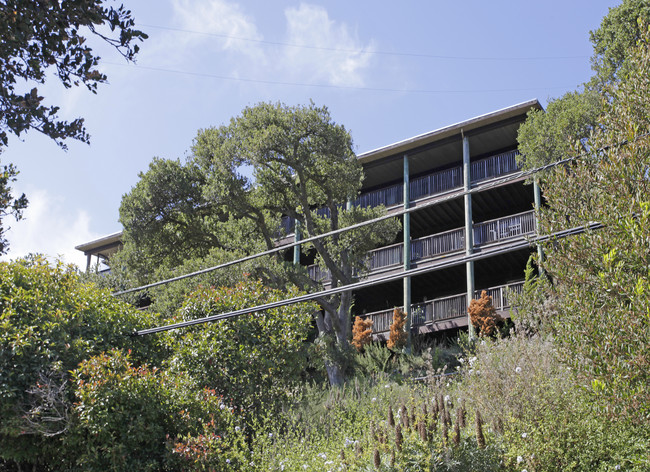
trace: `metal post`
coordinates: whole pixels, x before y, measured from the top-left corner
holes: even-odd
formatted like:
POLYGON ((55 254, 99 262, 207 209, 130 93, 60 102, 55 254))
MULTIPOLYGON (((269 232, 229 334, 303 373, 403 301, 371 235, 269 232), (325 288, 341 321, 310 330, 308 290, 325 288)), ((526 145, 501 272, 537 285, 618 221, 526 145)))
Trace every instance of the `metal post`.
MULTIPOLYGON (((293 257, 293 261, 294 265, 300 265, 300 258, 301 252, 300 245, 296 245, 294 248, 293 257)), ((297 242, 301 240, 300 223, 298 220, 295 220, 294 227, 294 241, 297 242)))
MULTIPOLYGON (((533 182, 534 198, 535 220, 535 226, 536 234, 539 235, 539 223, 538 216, 541 206, 541 189, 538 183, 538 179, 534 178, 533 182)), ((538 259, 540 263, 544 261, 544 254, 542 246, 538 242, 537 247, 538 259)), ((539 265, 539 272, 541 276, 544 272, 543 269, 539 265)))
MULTIPOLYGON (((403 280, 403 299, 404 311, 406 316, 407 342, 406 350, 410 353, 412 342, 412 329, 411 325, 412 321, 411 310, 411 278, 406 276, 403 280)), ((410 221, 410 213, 403 214, 403 266, 405 271, 410 269, 411 250, 410 221)), ((406 153, 403 158, 403 203, 404 209, 408 209, 410 202, 410 182, 409 161, 408 156, 406 153)))
MULTIPOLYGON (((464 196, 465 233, 465 243, 466 255, 469 256, 473 254, 473 235, 472 212, 472 205, 471 194, 467 193, 464 196)), ((471 184, 471 176, 470 153, 469 141, 468 137, 463 135, 463 165, 464 191, 470 190, 471 184)), ((475 295, 474 274, 474 262, 469 260, 466 264, 466 283, 467 295, 466 297, 468 305, 475 295)), ((468 313, 468 328, 469 338, 472 340, 475 336, 474 328, 468 313)))

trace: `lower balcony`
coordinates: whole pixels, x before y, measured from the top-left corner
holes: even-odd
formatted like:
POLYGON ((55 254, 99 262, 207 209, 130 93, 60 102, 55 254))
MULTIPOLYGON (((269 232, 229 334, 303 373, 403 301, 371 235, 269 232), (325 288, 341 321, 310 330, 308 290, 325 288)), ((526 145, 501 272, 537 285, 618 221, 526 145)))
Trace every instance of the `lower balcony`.
MULTIPOLYGON (((411 305, 411 330, 421 333, 439 331, 453 327, 467 325, 467 311, 468 305, 466 293, 450 296, 437 298, 421 303, 411 305)), ((475 291, 475 299, 479 297, 484 289, 492 299, 493 306, 499 311, 503 312, 512 306, 507 295, 512 292, 521 293, 524 282, 519 281, 483 289, 475 291)), ((393 319, 393 309, 359 315, 364 319, 369 319, 373 321, 372 329, 374 338, 385 338, 390 329, 393 319)), ((403 309, 403 305, 395 308, 403 309)))

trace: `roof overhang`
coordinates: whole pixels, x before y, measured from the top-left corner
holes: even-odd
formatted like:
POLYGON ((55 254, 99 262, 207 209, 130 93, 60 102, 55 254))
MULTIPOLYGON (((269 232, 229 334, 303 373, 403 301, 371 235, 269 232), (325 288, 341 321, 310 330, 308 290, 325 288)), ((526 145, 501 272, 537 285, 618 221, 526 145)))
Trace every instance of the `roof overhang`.
POLYGON ((74 248, 85 253, 85 255, 94 255, 109 256, 116 252, 122 246, 122 231, 120 231, 77 246, 74 248))
POLYGON ((436 142, 462 133, 467 134, 474 130, 482 128, 496 123, 514 118, 518 116, 524 116, 532 109, 544 109, 536 98, 515 105, 432 131, 373 150, 358 155, 359 160, 363 165, 391 156, 398 154, 406 154, 410 150, 436 142))

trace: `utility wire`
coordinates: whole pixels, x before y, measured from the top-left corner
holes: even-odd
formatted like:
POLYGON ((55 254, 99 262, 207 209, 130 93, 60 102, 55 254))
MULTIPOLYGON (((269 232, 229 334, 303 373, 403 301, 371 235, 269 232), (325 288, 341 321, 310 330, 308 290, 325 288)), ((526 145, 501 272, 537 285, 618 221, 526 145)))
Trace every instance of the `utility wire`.
POLYGON ((133 336, 140 336, 192 326, 221 320, 298 303, 310 301, 326 296, 363 288, 419 275, 459 265, 472 261, 480 260, 516 250, 526 248, 535 243, 540 243, 550 239, 563 238, 589 230, 600 229, 603 225, 599 223, 591 223, 586 226, 580 226, 546 235, 515 242, 497 248, 485 250, 471 255, 426 267, 409 269, 397 274, 383 276, 370 280, 366 280, 339 287, 324 290, 279 301, 205 317, 137 331, 133 332, 133 336))
POLYGON ((580 155, 569 158, 526 171, 520 171, 491 181, 468 190, 459 190, 423 204, 403 209, 393 211, 382 216, 325 233, 306 238, 265 251, 214 266, 190 273, 118 292, 113 292, 112 296, 117 296, 140 291, 218 270, 289 249, 293 247, 339 234, 406 214, 413 213, 466 195, 485 191, 490 189, 553 167, 564 164, 587 155, 587 152, 580 155))
POLYGON ((225 39, 230 39, 259 44, 290 47, 294 48, 364 55, 376 55, 402 57, 409 57, 452 60, 460 60, 475 61, 479 60, 490 61, 510 61, 563 60, 584 59, 589 57, 584 55, 564 56, 539 56, 519 57, 513 56, 509 57, 505 56, 464 56, 442 55, 425 53, 403 52, 396 52, 364 49, 351 49, 301 44, 277 41, 273 41, 250 38, 218 33, 205 32, 187 29, 155 25, 142 24, 141 27, 193 34, 213 37, 225 39))
MULTIPOLYGON (((534 243, 540 243, 553 239, 563 238, 590 230, 601 229, 603 225, 597 222, 591 222, 585 225, 555 232, 549 235, 538 236, 515 242, 497 248, 485 250, 457 259, 426 267, 405 270, 398 274, 383 276, 346 285, 271 303, 183 322, 137 331, 132 334, 138 336, 192 326, 260 311, 312 300, 322 297, 402 279, 448 268, 468 262, 487 258, 528 247, 534 243)), ((572 162, 578 159, 592 156, 592 153, 585 152, 578 155, 531 169, 527 171, 521 171, 470 190, 458 192, 420 206, 402 210, 377 218, 324 234, 315 236, 271 250, 275 252, 307 242, 354 229, 403 214, 414 212, 466 194, 475 193, 503 183, 572 162)), ((168 283, 193 276, 247 260, 271 252, 267 251, 258 254, 193 273, 121 292, 115 292, 114 296, 168 283)), ((636 137, 631 141, 627 140, 595 150, 596 153, 624 146, 650 136, 649 132, 636 137)))
POLYGON ((196 72, 135 64, 130 63, 126 64, 107 61, 103 61, 102 64, 124 67, 128 67, 145 70, 187 75, 191 76, 209 78, 239 82, 267 84, 272 85, 308 87, 364 91, 406 93, 436 94, 453 93, 459 94, 464 93, 486 93, 509 92, 527 92, 541 90, 549 90, 560 89, 564 90, 568 87, 542 87, 491 89, 409 89, 352 86, 325 84, 294 82, 278 81, 237 77, 206 73, 196 72))

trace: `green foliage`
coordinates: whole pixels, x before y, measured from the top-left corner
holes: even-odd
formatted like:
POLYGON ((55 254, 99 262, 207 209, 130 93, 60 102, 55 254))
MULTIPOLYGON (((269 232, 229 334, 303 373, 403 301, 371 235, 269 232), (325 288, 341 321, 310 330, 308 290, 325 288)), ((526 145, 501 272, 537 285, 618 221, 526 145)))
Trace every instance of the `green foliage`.
MULTIPOLYGON (((277 308, 223 320, 171 333, 169 339, 173 353, 169 361, 171 368, 179 372, 184 372, 193 377, 200 385, 216 390, 247 416, 266 409, 272 410, 278 408, 296 389, 308 363, 306 338, 311 328, 312 313, 317 307, 309 302, 277 308)), ((248 280, 230 288, 200 288, 189 296, 178 315, 185 321, 281 300, 299 293, 294 290, 283 291, 267 289, 258 281, 248 280)))
POLYGON ((579 373, 563 364, 556 344, 552 338, 518 334, 505 339, 481 341, 471 357, 463 362, 462 380, 454 385, 454 394, 467 400, 468 405, 481 411, 493 430, 499 434, 494 438, 505 451, 503 461, 514 470, 543 471, 572 470, 588 471, 595 470, 613 470, 617 464, 624 470, 643 470, 647 465, 647 445, 648 433, 642 425, 632 426, 622 418, 608 417, 593 404, 589 394, 581 387, 579 373))
POLYGON ((540 228, 542 233, 551 233, 567 226, 582 226, 596 220, 604 225, 603 229, 590 231, 546 245, 548 258, 543 266, 554 279, 560 314, 557 320, 557 330, 568 360, 584 375, 586 384, 596 380, 602 387, 595 400, 612 414, 647 424, 650 417, 650 368, 647 347, 650 342, 650 275, 648 271, 648 256, 650 245, 647 236, 650 219, 650 182, 648 178, 650 144, 646 135, 649 131, 650 57, 647 33, 638 47, 628 53, 626 74, 616 86, 608 88, 603 103, 602 130, 591 140, 595 150, 589 158, 578 160, 568 168, 562 168, 548 175, 545 184, 548 207, 541 213, 540 228))
POLYGON ((89 471, 143 471, 178 470, 186 465, 199 446, 196 441, 192 445, 186 438, 194 435, 198 439, 219 437, 218 462, 225 466, 230 451, 241 438, 234 434, 236 419, 231 406, 224 404, 224 399, 213 391, 199 388, 188 376, 154 368, 145 365, 135 366, 127 355, 118 350, 85 360, 74 373, 76 401, 74 410, 76 422, 72 431, 64 440, 75 469, 89 471))
POLYGON ((19 173, 13 165, 5 165, 0 175, 0 254, 5 254, 8 250, 8 243, 5 237, 5 233, 9 228, 5 228, 3 222, 7 216, 12 215, 17 220, 22 219, 22 214, 28 203, 27 199, 23 193, 19 198, 14 198, 12 194, 11 183, 16 181, 16 178, 19 173))
POLYGON ((593 46, 592 67, 596 74, 584 86, 583 91, 570 92, 561 97, 549 101, 546 112, 538 110, 531 110, 525 123, 519 128, 518 135, 519 148, 522 153, 520 159, 525 169, 530 169, 563 159, 575 154, 580 154, 595 144, 591 142, 591 133, 604 124, 598 117, 604 111, 601 96, 603 90, 617 83, 626 75, 629 53, 642 37, 643 30, 638 21, 650 23, 650 6, 646 0, 624 0, 621 4, 610 9, 598 29, 589 33, 593 46))
POLYGON ((618 6, 610 8, 609 12, 603 19, 600 26, 597 30, 590 32, 590 39, 594 47, 594 55, 592 59, 592 67, 601 81, 607 83, 621 79, 620 72, 624 67, 629 56, 629 52, 643 36, 644 31, 638 20, 645 24, 650 23, 650 4, 645 0, 623 0, 618 6))
POLYGON ((71 397, 68 375, 83 359, 114 347, 132 348, 135 356, 156 358, 156 349, 151 339, 134 339, 128 335, 136 329, 150 326, 157 322, 155 316, 137 312, 132 308, 91 285, 80 283, 76 271, 59 263, 52 267, 42 258, 35 257, 8 263, 0 263, 0 299, 2 303, 0 320, 0 457, 22 461, 45 461, 49 458, 44 448, 55 447, 59 436, 69 428, 71 397))
POLYGON ((0 48, 0 147, 6 146, 9 132, 19 136, 30 128, 47 135, 64 148, 63 140, 70 138, 88 142, 88 136, 83 126, 83 118, 69 122, 58 120, 58 106, 44 106, 36 88, 21 90, 25 81, 43 84, 52 72, 66 88, 82 84, 94 93, 98 83, 106 82, 106 76, 97 69, 99 59, 88 45, 85 30, 116 48, 127 60, 133 60, 139 49, 135 41, 146 39, 146 34, 133 28, 135 22, 130 11, 121 6, 117 8, 104 6, 105 0, 79 0, 60 2, 37 2, 21 0, 6 0, 0 6, 0 35, 3 39, 0 48), (110 29, 110 33, 106 32, 105 27, 110 29))
POLYGON ((518 134, 519 149, 522 153, 519 159, 525 169, 531 169, 570 157, 575 149, 581 150, 581 146, 574 145, 588 139, 596 124, 596 120, 601 108, 601 104, 598 93, 587 86, 583 92, 569 92, 563 96, 549 102, 546 111, 540 110, 532 110, 528 113, 526 122, 519 127, 518 134))
MULTIPOLYGON (((224 260, 255 253, 275 247, 282 217, 287 216, 297 221, 303 238, 334 231, 383 214, 384 208, 362 209, 348 206, 357 197, 362 181, 362 168, 352 150, 352 139, 344 127, 333 122, 327 108, 313 105, 291 107, 281 104, 261 103, 245 109, 227 125, 199 131, 186 165, 175 161, 154 161, 132 192, 124 197, 120 217, 125 229, 125 250, 114 260, 113 265, 121 265, 141 283, 162 271, 174 270, 185 260, 204 256, 212 250, 221 249, 224 260)), ((397 220, 391 219, 363 228, 305 244, 300 249, 331 274, 332 287, 350 284, 367 269, 367 251, 392 240, 400 227, 397 220)), ((345 359, 351 325, 350 312, 353 301, 350 292, 317 299, 324 313, 316 318, 321 333, 331 382, 339 384, 343 382, 347 362, 330 362, 336 358, 345 359)), ((261 277, 265 284, 284 289, 288 283, 304 291, 318 289, 319 283, 310 279, 305 268, 288 265, 280 255, 255 266, 255 275, 261 277)))
POLYGON ((147 280, 146 274, 153 273, 160 267, 174 267, 181 264, 185 259, 205 256, 212 247, 221 247, 222 243, 214 228, 220 217, 217 205, 204 198, 201 187, 205 184, 205 176, 196 166, 189 164, 184 165, 177 161, 156 158, 150 163, 148 171, 139 175, 140 179, 131 192, 123 197, 120 209, 120 220, 124 229, 123 236, 124 250, 113 265, 125 265, 140 280, 147 280))

